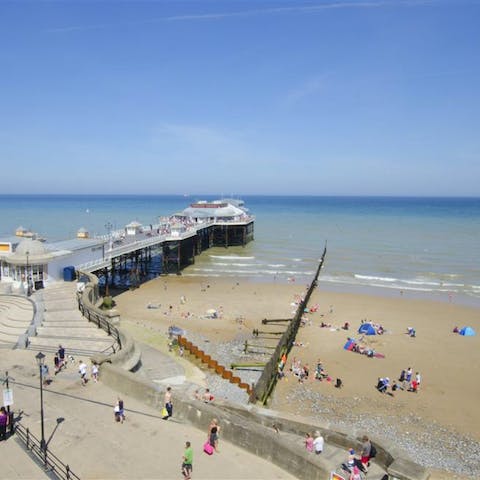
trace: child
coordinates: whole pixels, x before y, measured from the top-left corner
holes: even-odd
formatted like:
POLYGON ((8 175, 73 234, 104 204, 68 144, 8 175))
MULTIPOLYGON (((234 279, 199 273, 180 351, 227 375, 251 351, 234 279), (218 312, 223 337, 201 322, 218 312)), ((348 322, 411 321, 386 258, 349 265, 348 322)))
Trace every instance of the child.
POLYGON ((93 362, 91 372, 91 376, 95 383, 99 382, 98 381, 98 370, 99 372, 98 366, 95 362, 94 364, 93 362))
POLYGON ((191 443, 188 441, 186 441, 186 446, 183 457, 182 468, 182 473, 185 479, 186 480, 190 480, 191 478, 191 474, 193 467, 193 450, 191 447, 191 443))

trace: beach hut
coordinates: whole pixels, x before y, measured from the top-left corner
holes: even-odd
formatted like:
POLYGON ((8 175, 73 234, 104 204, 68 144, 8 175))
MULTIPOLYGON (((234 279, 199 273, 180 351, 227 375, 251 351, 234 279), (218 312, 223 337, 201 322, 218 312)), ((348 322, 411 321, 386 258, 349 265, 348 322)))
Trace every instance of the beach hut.
POLYGON ((368 335, 376 335, 376 331, 372 324, 368 323, 363 323, 360 327, 358 331, 358 333, 368 335))
POLYGON ((466 326, 468 327, 463 327, 459 332, 460 335, 467 336, 472 336, 476 335, 476 333, 472 327, 470 327, 466 326))

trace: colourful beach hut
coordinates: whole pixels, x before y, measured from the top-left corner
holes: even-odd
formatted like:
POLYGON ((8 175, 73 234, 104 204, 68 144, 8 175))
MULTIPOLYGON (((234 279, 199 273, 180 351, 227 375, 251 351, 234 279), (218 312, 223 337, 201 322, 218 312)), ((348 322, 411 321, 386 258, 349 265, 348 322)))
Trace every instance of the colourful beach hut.
POLYGON ((358 333, 368 335, 376 335, 376 331, 372 324, 368 323, 363 323, 360 327, 358 331, 358 333))
POLYGON ((466 326, 468 327, 463 327, 459 332, 460 335, 467 336, 472 336, 476 335, 476 333, 472 327, 470 327, 466 326))

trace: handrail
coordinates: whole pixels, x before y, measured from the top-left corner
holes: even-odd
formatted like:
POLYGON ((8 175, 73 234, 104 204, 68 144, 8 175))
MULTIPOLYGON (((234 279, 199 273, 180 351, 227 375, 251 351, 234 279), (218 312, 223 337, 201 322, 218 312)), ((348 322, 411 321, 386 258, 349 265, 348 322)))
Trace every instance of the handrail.
MULTIPOLYGON (((122 340, 119 330, 107 318, 106 314, 97 310, 94 306, 98 299, 98 290, 97 285, 90 282, 84 286, 84 290, 77 293, 78 308, 83 316, 88 319, 88 321, 95 323, 97 327, 102 329, 115 340, 114 344, 110 347, 114 353, 122 349, 122 340), (88 300, 86 302, 84 297, 88 300)), ((91 274, 87 277, 91 280, 91 274)), ((81 276, 84 272, 79 272, 81 276)))
POLYGON ((48 470, 48 474, 53 476, 61 480, 80 480, 80 477, 75 474, 70 468, 69 465, 64 463, 46 447, 44 451, 41 447, 41 442, 30 432, 29 428, 24 427, 21 423, 17 422, 15 425, 15 434, 24 444, 29 452, 30 451, 37 460, 41 462, 46 470, 48 470))

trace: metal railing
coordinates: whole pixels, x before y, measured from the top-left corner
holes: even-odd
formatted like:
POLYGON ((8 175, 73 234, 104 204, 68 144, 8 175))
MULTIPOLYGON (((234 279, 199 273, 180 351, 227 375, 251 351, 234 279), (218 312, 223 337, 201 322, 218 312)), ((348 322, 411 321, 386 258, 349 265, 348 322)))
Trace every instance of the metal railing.
POLYGON ((113 354, 122 349, 122 343, 119 331, 106 317, 103 313, 98 313, 94 310, 84 303, 83 297, 81 293, 79 293, 77 298, 78 300, 78 305, 79 309, 83 316, 103 330, 110 336, 115 340, 114 344, 106 350, 109 350, 111 347, 113 354))
POLYGON ((41 463, 50 476, 63 480, 80 480, 80 477, 73 472, 68 465, 65 464, 46 447, 44 451, 41 447, 41 443, 29 430, 21 424, 17 422, 15 426, 15 433, 18 439, 22 441, 28 451, 32 454, 36 461, 41 463))

